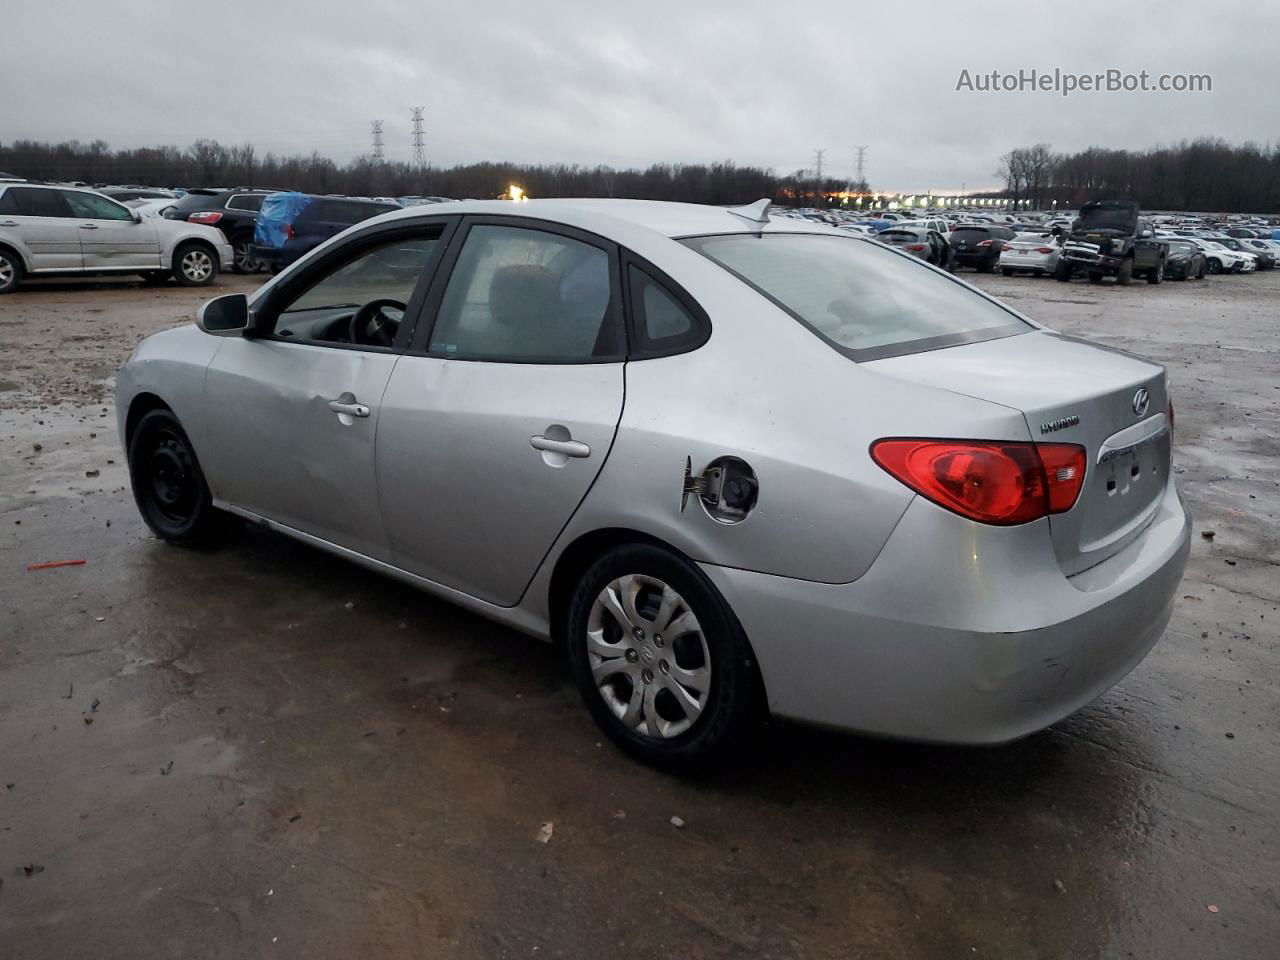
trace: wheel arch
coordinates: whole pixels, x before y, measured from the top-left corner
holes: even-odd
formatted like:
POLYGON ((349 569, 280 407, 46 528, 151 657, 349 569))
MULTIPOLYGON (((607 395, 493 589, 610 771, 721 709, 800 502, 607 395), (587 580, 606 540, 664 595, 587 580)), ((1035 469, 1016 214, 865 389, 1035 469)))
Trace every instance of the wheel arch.
POLYGON ((590 531, 580 535, 561 551, 554 564, 547 590, 549 634, 553 643, 560 644, 565 640, 569 602, 578 579, 592 563, 607 551, 619 547, 639 544, 655 546, 687 561, 693 563, 683 552, 659 538, 634 529, 622 527, 609 527, 590 531))
POLYGON ((0 242, 0 250, 3 250, 15 256, 21 266, 22 270, 24 274, 30 274, 32 269, 25 253, 17 246, 11 243, 5 242, 0 242))
POLYGON ((198 246, 204 248, 214 260, 215 264, 221 267, 221 261, 219 253, 214 243, 206 238, 199 236, 185 236, 178 239, 172 249, 169 267, 176 272, 179 268, 178 264, 179 256, 183 250, 191 246, 198 246))
POLYGON ((127 451, 132 439, 134 430, 143 417, 156 410, 166 410, 173 413, 172 407, 156 394, 145 391, 136 394, 131 401, 126 415, 124 443, 127 451))

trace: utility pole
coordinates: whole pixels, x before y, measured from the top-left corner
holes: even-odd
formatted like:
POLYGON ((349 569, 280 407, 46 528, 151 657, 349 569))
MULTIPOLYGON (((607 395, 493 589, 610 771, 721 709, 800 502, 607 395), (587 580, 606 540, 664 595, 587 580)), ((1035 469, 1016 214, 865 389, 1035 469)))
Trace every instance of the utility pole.
POLYGON ((416 170, 421 171, 426 167, 426 161, 424 141, 423 121, 424 106, 416 106, 411 108, 412 118, 413 166, 416 170))
POLYGON ((373 148, 372 161, 374 165, 381 165, 385 160, 384 154, 383 127, 383 120, 370 120, 372 135, 372 144, 373 148))
POLYGON ((864 174, 865 168, 865 157, 867 149, 867 145, 860 145, 855 148, 856 152, 856 179, 859 184, 865 184, 865 178, 864 174))

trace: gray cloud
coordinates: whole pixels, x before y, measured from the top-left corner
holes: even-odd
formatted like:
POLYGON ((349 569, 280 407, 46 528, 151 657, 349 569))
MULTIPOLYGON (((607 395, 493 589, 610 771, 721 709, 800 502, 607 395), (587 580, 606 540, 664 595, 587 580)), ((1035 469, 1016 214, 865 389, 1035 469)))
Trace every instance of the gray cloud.
POLYGON ((826 147, 826 169, 851 175, 855 145, 868 144, 868 178, 878 188, 916 190, 991 184, 998 156, 1016 145, 1044 141, 1061 150, 1096 145, 1137 148, 1203 135, 1265 142, 1276 128, 1280 109, 1266 87, 1280 7, 1223 1, 1214 17, 1202 5, 1165 0, 1156 6, 1158 25, 1111 2, 1060 4, 857 3, 657 2, 622 4, 587 0, 406 3, 376 0, 341 6, 286 0, 263 3, 220 2, 191 17, 158 0, 94 5, 54 1, 8 9, 0 42, 0 139, 104 139, 116 147, 161 143, 185 145, 202 135, 282 153, 320 151, 343 161, 369 150, 368 119, 384 119, 388 157, 409 159, 409 106, 426 104, 429 157, 437 165, 491 159, 642 165, 657 161, 737 160, 787 172, 812 164, 812 148, 826 147), (1074 72, 1209 73, 1214 80, 1211 94, 956 93, 959 73, 1057 68, 1074 72))

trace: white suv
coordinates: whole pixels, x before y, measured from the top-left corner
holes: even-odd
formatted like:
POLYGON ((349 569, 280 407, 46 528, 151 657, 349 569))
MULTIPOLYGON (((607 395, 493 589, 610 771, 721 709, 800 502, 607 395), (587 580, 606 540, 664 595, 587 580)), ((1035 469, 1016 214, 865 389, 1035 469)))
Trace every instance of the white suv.
POLYGON ((160 281, 172 276, 186 286, 205 286, 232 263, 232 249, 221 232, 214 228, 180 221, 143 217, 129 208, 93 190, 22 183, 0 183, 0 295, 14 291, 26 276, 69 274, 137 274, 148 280, 160 281))

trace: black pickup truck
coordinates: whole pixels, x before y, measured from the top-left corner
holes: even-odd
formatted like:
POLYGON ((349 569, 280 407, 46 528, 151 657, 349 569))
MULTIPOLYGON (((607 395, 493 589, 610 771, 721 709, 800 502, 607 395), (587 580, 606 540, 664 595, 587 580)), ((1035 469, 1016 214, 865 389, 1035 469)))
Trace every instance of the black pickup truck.
POLYGON ((1076 274, 1083 273, 1092 281, 1099 281, 1105 276, 1113 276, 1118 284, 1128 284, 1135 275, 1145 277, 1149 283, 1158 284, 1164 280, 1168 246, 1164 240, 1156 238, 1153 223, 1140 217, 1137 204, 1129 201, 1098 201, 1084 204, 1065 241, 1055 274, 1057 281, 1068 281, 1076 274))

